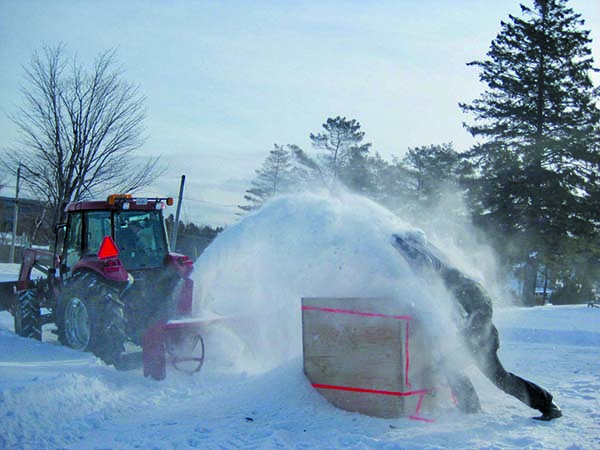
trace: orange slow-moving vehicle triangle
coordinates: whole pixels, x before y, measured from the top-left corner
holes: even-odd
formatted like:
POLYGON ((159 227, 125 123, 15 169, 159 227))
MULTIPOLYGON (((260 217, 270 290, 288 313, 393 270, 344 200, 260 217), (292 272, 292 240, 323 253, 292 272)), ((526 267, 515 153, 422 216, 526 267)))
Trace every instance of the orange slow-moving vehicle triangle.
POLYGON ((118 257, 119 251, 117 246, 111 236, 105 236, 103 239, 97 254, 98 258, 102 260, 118 257))

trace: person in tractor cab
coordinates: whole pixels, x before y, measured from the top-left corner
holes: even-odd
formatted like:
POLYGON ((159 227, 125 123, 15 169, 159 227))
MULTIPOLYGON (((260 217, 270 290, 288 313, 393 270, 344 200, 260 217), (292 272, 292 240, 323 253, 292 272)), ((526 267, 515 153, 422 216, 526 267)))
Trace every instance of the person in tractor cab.
MULTIPOLYGON (((498 331, 492 321, 492 300, 481 285, 447 263, 436 249, 419 233, 408 233, 404 235, 393 235, 392 243, 409 264, 415 273, 423 275, 428 271, 438 274, 455 301, 466 316, 461 329, 465 344, 481 372, 501 390, 543 414, 535 419, 547 421, 561 417, 563 413, 547 390, 506 370, 500 361, 497 353, 500 345, 498 331)), ((466 412, 476 412, 480 409, 477 394, 470 380, 464 375, 450 371, 447 375, 449 383, 457 396, 459 408, 466 412)))
POLYGON ((135 236, 138 241, 139 241, 139 234, 142 229, 141 225, 139 221, 130 221, 128 224, 128 228, 135 236))
POLYGON ((125 227, 120 228, 117 233, 117 242, 120 252, 124 252, 128 255, 134 256, 144 252, 144 246, 140 238, 140 232, 143 228, 139 222, 130 220, 125 227))

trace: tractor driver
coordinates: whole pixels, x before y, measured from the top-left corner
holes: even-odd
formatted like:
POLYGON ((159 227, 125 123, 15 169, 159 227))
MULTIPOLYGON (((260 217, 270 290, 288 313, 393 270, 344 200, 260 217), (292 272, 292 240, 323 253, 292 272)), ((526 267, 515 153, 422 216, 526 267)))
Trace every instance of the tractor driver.
POLYGON ((117 236, 117 244, 121 252, 126 252, 127 255, 134 256, 144 251, 144 246, 139 235, 142 228, 141 224, 137 221, 130 220, 127 225, 127 227, 119 229, 117 236))

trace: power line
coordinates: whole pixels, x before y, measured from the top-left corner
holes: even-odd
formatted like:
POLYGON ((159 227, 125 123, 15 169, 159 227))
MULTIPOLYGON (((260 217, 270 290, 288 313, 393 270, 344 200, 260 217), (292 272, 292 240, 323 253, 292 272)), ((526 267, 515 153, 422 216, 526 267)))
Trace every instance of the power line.
POLYGON ((197 199, 186 197, 184 195, 184 204, 186 200, 187 201, 190 201, 199 203, 203 203, 209 205, 222 207, 231 208, 238 208, 238 205, 230 204, 219 203, 205 200, 197 199))

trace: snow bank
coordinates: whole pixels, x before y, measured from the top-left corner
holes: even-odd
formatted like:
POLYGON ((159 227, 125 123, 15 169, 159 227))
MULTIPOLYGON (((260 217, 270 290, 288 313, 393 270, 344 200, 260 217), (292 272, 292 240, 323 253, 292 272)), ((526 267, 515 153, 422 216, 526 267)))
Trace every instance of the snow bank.
POLYGON ((235 319, 236 326, 215 330, 208 348, 218 348, 220 362, 226 361, 231 370, 258 372, 269 370, 301 354, 301 297, 384 297, 396 299, 400 312, 415 316, 435 340, 446 347, 439 352, 447 353, 457 346, 452 318, 452 304, 445 291, 436 280, 416 279, 404 259, 391 245, 393 234, 413 230, 411 226, 384 208, 362 197, 345 193, 336 196, 309 194, 285 196, 274 199, 221 234, 207 249, 195 265, 195 310, 200 314, 214 314, 235 319))

